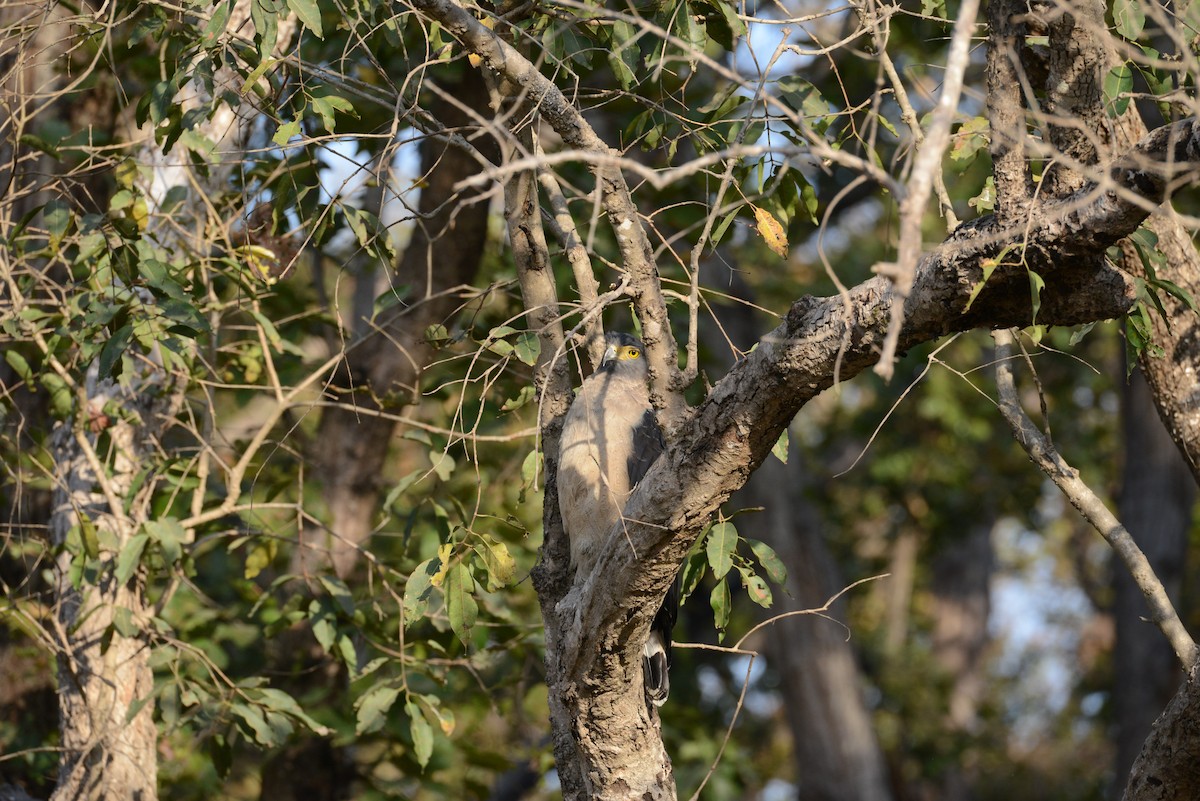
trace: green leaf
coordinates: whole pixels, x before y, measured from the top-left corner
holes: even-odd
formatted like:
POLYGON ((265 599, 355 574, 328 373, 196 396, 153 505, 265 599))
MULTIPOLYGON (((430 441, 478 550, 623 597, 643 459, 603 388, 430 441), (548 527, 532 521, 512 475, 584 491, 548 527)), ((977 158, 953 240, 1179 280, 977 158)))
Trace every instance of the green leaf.
POLYGON ((1037 316, 1040 309, 1041 301, 1041 294, 1045 287, 1045 283, 1041 276, 1030 268, 1028 271, 1031 292, 1032 312, 1032 322, 1036 323, 1037 316))
POLYGON ((259 702, 270 711, 281 713, 294 718, 302 722, 313 732, 320 735, 329 735, 331 731, 308 715, 294 698, 283 690, 269 687, 263 687, 247 691, 248 696, 259 702))
POLYGON ((269 724, 262 710, 258 707, 242 702, 237 702, 232 705, 232 710, 243 722, 251 732, 256 742, 264 746, 270 747, 276 745, 279 741, 276 730, 269 724))
POLYGON ((17 373, 20 378, 28 384, 30 389, 33 389, 33 375, 32 370, 26 359, 18 352, 10 348, 5 351, 5 360, 13 370, 17 373))
POLYGON ((70 208, 66 202, 58 199, 54 199, 46 203, 43 209, 43 219, 49 238, 49 246, 53 251, 57 251, 59 246, 70 227, 72 219, 70 208))
POLYGON ((312 110, 321 117, 323 127, 332 134, 336 131, 335 116, 337 112, 345 113, 357 119, 358 115, 352 103, 329 87, 321 86, 313 90, 309 99, 309 105, 312 110))
POLYGON ((100 544, 97 530, 93 520, 86 515, 80 515, 79 520, 79 524, 81 539, 81 544, 85 555, 90 559, 94 559, 98 557, 100 553, 100 544))
POLYGON ((296 14, 301 23, 319 38, 323 39, 323 34, 321 14, 316 0, 287 0, 287 4, 296 14))
POLYGON ((1128 63, 1122 63, 1112 68, 1105 77, 1102 85, 1106 111, 1110 117, 1117 117, 1124 113, 1128 106, 1131 99, 1129 94, 1133 87, 1133 71, 1128 63))
POLYGON ((1138 39, 1144 30, 1146 17, 1140 0, 1113 0, 1112 14, 1116 30, 1122 37, 1132 41, 1138 39))
POLYGON ((343 206, 343 212, 349 226, 355 235, 360 245, 382 260, 391 260, 395 258, 396 254, 394 245, 386 229, 381 223, 377 216, 367 211, 350 206, 343 206))
POLYGON ((376 685, 355 702, 356 716, 356 734, 361 735, 380 730, 386 721, 388 712, 398 697, 400 692, 399 688, 383 685, 376 685))
POLYGON ((993 176, 988 175, 984 185, 979 194, 969 199, 968 204, 970 207, 975 208, 981 214, 985 214, 990 212, 994 209, 995 199, 995 186, 993 176))
POLYGON ((769 579, 777 585, 783 585, 787 579, 787 572, 786 567, 772 548, 765 543, 751 538, 746 538, 755 557, 766 572, 769 579))
POLYGON ((1089 332, 1094 328, 1098 321, 1094 321, 1078 327, 1072 334, 1069 341, 1070 346, 1074 346, 1084 339, 1089 332))
POLYGON ((814 187, 810 184, 806 182, 801 189, 801 200, 811 222, 815 224, 819 223, 817 214, 819 203, 814 187))
POLYGON ((515 561, 505 544, 485 536, 482 555, 488 578, 488 591, 495 591, 508 585, 512 580, 515 573, 515 561))
POLYGON ((164 560, 169 564, 176 564, 182 557, 182 547, 187 540, 187 533, 180 524, 179 520, 173 517, 168 517, 156 520, 148 521, 144 524, 143 529, 152 541, 157 542, 162 552, 164 560))
POLYGON ((60 152, 56 146, 33 134, 26 133, 21 135, 18 140, 20 144, 30 147, 50 156, 57 161, 61 161, 62 157, 60 152))
POLYGON ((514 353, 520 361, 531 366, 535 365, 540 354, 540 340, 534 332, 524 331, 518 334, 516 342, 514 346, 514 353))
POLYGON ((709 6, 717 13, 707 16, 708 31, 714 41, 718 42, 726 51, 732 51, 738 39, 747 35, 747 24, 737 16, 738 5, 732 0, 707 0, 707 2, 694 4, 698 7, 709 6))
POLYGON ((608 54, 608 60, 611 67, 622 88, 628 90, 638 81, 636 73, 640 56, 640 52, 636 44, 637 30, 629 23, 619 19, 613 23, 610 32, 610 50, 608 54))
POLYGON ((828 127, 831 106, 818 89, 810 82, 801 78, 790 76, 777 82, 780 100, 802 117, 820 134, 828 127))
POLYGON ((468 641, 473 627, 477 619, 478 607, 473 595, 474 581, 466 565, 460 562, 449 569, 443 589, 451 628, 465 645, 468 641))
POLYGON ((755 603, 764 608, 768 608, 772 605, 773 599, 772 593, 764 580, 759 576, 747 569, 741 569, 743 582, 748 595, 755 603))
POLYGON ((702 54, 706 43, 706 31, 704 22, 692 9, 689 3, 680 3, 676 10, 677 22, 675 29, 676 35, 685 43, 689 51, 685 53, 691 63, 695 63, 698 54, 702 54))
POLYGON ((131 611, 128 607, 122 606, 118 606, 113 611, 113 627, 120 636, 128 638, 133 638, 139 634, 139 628, 134 624, 131 611))
POLYGON ((352 594, 344 581, 334 576, 321 575, 320 582, 345 615, 352 616, 354 611, 354 602, 352 594))
POLYGON ((438 557, 434 557, 426 560, 418 565, 406 582, 403 601, 404 619, 406 625, 414 622, 426 613, 432 589, 431 577, 438 571, 439 563, 438 557))
POLYGON ((950 150, 950 158, 959 173, 963 172, 969 165, 973 163, 980 151, 987 147, 989 124, 986 117, 979 116, 971 119, 961 125, 954 135, 952 146, 950 150))
POLYGON ((1168 280, 1162 279, 1155 279, 1148 281, 1151 286, 1162 289, 1179 300, 1189 309, 1194 312, 1200 312, 1200 308, 1191 294, 1187 290, 1168 280))
POLYGON ((433 732, 432 728, 421 712, 419 707, 414 703, 410 701, 405 703, 405 711, 410 719, 410 733, 412 737, 416 759, 422 768, 426 766, 432 754, 433 744, 433 732))
POLYGON ((255 319, 262 328, 265 336, 271 348, 278 353, 282 353, 284 348, 282 338, 272 321, 256 309, 250 308, 246 310, 255 319))
POLYGON ((789 439, 789 433, 786 427, 781 433, 776 443, 772 449, 772 454, 781 462, 786 464, 788 459, 789 439))
MULTIPOLYGON (((255 35, 259 42, 259 52, 262 58, 259 68, 255 70, 262 69, 269 63, 268 58, 276 44, 278 31, 278 18, 283 15, 286 5, 283 0, 254 0, 251 5, 251 19, 254 25, 255 35)), ((257 82, 259 76, 252 76, 247 85, 257 82)))
POLYGON ((733 565, 733 556, 737 548, 738 536, 736 528, 732 523, 720 522, 713 525, 709 532, 706 544, 706 552, 709 564, 715 578, 719 580, 724 578, 733 565))
POLYGON ((728 213, 713 229, 710 239, 710 247, 715 249, 722 239, 729 227, 740 214, 741 206, 728 213))
POLYGON ((100 378, 116 377, 121 374, 120 366, 122 356, 128 346, 133 334, 133 328, 131 324, 126 324, 116 331, 103 346, 99 358, 98 370, 100 378))
POLYGON ((277 552, 277 540, 273 538, 261 538, 248 550, 244 564, 244 578, 248 580, 255 578, 273 562, 277 552))
POLYGON ((447 452, 430 453, 433 470, 440 480, 444 482, 449 480, 456 466, 455 460, 447 452))
POLYGON ((216 44, 220 36, 225 31, 235 0, 226 0, 215 5, 209 20, 202 33, 202 47, 211 48, 216 44))
POLYGON ((534 489, 537 475, 540 464, 539 461, 540 455, 537 449, 533 449, 523 460, 521 469, 522 483, 518 501, 523 503, 526 493, 534 489))
POLYGON ((717 582, 710 594, 710 605, 714 613, 714 624, 719 633, 719 640, 723 640, 724 632, 728 625, 731 607, 731 599, 727 581, 722 580, 717 582))
POLYGON ((299 120, 292 120, 280 124, 276 132, 272 138, 272 142, 281 147, 285 146, 295 137, 300 135, 301 131, 301 125, 299 120))
POLYGON ((115 576, 118 585, 125 585, 135 573, 139 565, 144 549, 150 537, 145 533, 139 533, 130 538, 118 555, 115 576))
POLYGON ((536 388, 530 384, 522 387, 516 397, 507 399, 501 407, 501 412, 509 412, 514 411, 528 404, 536 395, 536 388))

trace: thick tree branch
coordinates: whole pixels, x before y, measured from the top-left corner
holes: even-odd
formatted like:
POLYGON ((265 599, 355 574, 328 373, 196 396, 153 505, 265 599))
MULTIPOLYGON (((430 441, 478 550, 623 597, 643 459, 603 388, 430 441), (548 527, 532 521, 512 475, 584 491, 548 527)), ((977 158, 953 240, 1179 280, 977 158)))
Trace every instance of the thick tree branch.
POLYGON ((994 332, 997 349, 996 381, 999 393, 999 408, 1012 429, 1017 440, 1028 453, 1031 459, 1060 489, 1070 502, 1105 539, 1124 563, 1149 605, 1153 621, 1167 638, 1185 670, 1189 670, 1197 661, 1197 645, 1185 629, 1166 591, 1146 557, 1127 530, 1065 460, 1028 417, 1021 406, 1015 384, 1011 362, 1013 339, 1012 332, 1006 329, 994 332))
POLYGON ((987 10, 989 29, 986 75, 988 117, 991 134, 990 149, 996 193, 996 216, 1006 220, 1015 219, 1027 205, 1032 193, 1031 180, 1025 165, 1025 122, 1019 68, 1019 51, 1024 42, 1024 23, 1016 21, 1015 17, 1027 8, 1027 4, 1012 0, 991 0, 987 10))
MULTIPOLYGON (((565 698, 588 735, 579 748, 586 773, 599 770, 614 776, 617 770, 603 744, 628 740, 629 718, 589 716, 592 709, 631 711, 639 727, 649 723, 644 703, 635 709, 631 703, 647 627, 677 569, 707 520, 761 463, 798 409, 834 383, 835 365, 842 381, 875 364, 886 332, 893 295, 888 279, 877 277, 849 290, 849 298, 804 298, 794 303, 785 320, 719 382, 636 490, 627 507, 625 525, 611 534, 613 541, 579 591, 564 598, 546 624, 567 631, 562 675, 550 695, 565 698)), ((1033 206, 1030 221, 1009 227, 989 217, 961 227, 944 244, 921 260, 908 301, 898 342, 899 352, 952 332, 982 327, 1024 326, 1031 322, 1027 269, 1036 270, 1046 281, 1038 323, 1070 325, 1122 315, 1134 301, 1130 278, 1104 262, 1106 247, 1134 230, 1147 215, 1146 204, 1160 201, 1168 179, 1161 165, 1200 161, 1198 127, 1191 119, 1148 136, 1102 187, 1089 186, 1067 199, 1033 206), (982 276, 982 265, 1003 251, 1020 256, 1002 261, 969 308, 968 300, 982 276)), ((644 774, 638 787, 651 785, 655 777, 644 774)))

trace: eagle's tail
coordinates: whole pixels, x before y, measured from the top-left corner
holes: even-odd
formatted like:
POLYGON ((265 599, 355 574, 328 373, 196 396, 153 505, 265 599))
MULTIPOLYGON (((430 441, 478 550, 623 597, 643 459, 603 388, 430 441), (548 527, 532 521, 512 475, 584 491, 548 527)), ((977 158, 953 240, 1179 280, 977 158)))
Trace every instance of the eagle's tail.
POLYGON ((652 630, 644 650, 643 662, 644 670, 644 681, 647 698, 656 706, 664 705, 669 693, 669 684, 670 642, 665 639, 660 631, 652 630))

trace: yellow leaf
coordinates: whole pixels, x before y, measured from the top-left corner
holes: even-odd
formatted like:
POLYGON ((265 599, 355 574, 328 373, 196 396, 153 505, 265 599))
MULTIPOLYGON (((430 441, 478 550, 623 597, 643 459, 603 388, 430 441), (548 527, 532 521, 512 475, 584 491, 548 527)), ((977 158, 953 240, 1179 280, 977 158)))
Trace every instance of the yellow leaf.
MULTIPOLYGON (((468 61, 472 67, 478 68, 483 61, 482 56, 472 53, 468 55, 468 61)), ((489 29, 494 29, 495 21, 493 17, 485 17, 480 20, 480 24, 489 29)))
POLYGON ((443 543, 438 550, 439 568, 435 574, 430 578, 430 584, 436 587, 441 587, 445 579, 450 566, 450 562, 453 552, 454 547, 452 543, 443 543))
POLYGON ((754 211, 757 223, 757 229, 770 249, 782 258, 786 258, 788 254, 788 244, 786 232, 782 224, 767 210, 754 206, 754 211))

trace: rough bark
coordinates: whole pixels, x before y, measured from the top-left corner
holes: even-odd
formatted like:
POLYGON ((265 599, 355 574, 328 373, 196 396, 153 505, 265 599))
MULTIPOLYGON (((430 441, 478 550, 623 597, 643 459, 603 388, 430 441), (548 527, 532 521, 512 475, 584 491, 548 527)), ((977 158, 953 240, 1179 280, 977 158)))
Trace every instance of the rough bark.
POLYGON ((1186 682, 1155 722, 1134 765, 1122 801, 1193 801, 1200 791, 1200 664, 1196 664, 1190 671, 1186 682))
POLYGON ((123 385, 89 376, 80 398, 82 407, 76 417, 58 425, 53 436, 56 488, 50 530, 52 542, 63 549, 55 562, 59 714, 62 743, 59 779, 52 801, 72 799, 152 801, 157 798, 157 733, 150 699, 153 688, 149 641, 145 626, 149 615, 139 574, 122 582, 116 577, 117 558, 139 532, 146 499, 130 498, 135 476, 152 450, 152 443, 180 401, 160 372, 151 368, 123 385), (98 555, 96 567, 84 568, 92 561, 79 543, 89 539, 88 529, 93 529, 98 555), (102 412, 106 403, 115 404, 129 415, 106 417, 102 412), (89 419, 111 421, 103 431, 89 430, 89 419), (131 518, 122 508, 127 500, 135 516, 131 518), (103 436, 108 447, 97 446, 103 436))
POLYGON ((1046 85, 1045 119, 1057 157, 1043 180, 1045 191, 1056 197, 1076 191, 1090 180, 1085 167, 1109 161, 1114 137, 1112 120, 1105 114, 1102 84, 1113 58, 1113 49, 1105 21, 1106 4, 1100 0, 1071 0, 1048 7, 1047 20, 1049 27, 1049 73, 1046 85))
MULTIPOLYGON (((340 577, 348 574, 357 560, 361 545, 370 534, 378 504, 384 464, 396 422, 378 416, 358 414, 357 408, 376 409, 407 405, 415 400, 420 375, 433 350, 424 338, 428 326, 446 321, 464 301, 453 290, 474 280, 486 243, 488 204, 478 192, 457 196, 454 186, 480 171, 476 156, 432 137, 422 144, 422 173, 425 177, 414 232, 392 279, 393 286, 407 287, 407 308, 381 324, 365 339, 353 344, 333 392, 342 396, 343 406, 329 409, 322 417, 316 439, 321 451, 315 454, 325 481, 323 492, 330 522, 328 530, 303 529, 292 569, 307 576, 330 564, 340 577)), ((445 88, 458 102, 436 99, 431 112, 449 128, 476 126, 472 113, 487 116, 487 90, 479 73, 467 70, 458 84, 445 88)), ((485 152, 492 152, 486 138, 475 143, 485 152)))
POLYGON ((999 219, 1014 220, 1026 206, 1031 195, 1031 178, 1026 167, 1024 143, 1026 132, 1021 86, 1019 51, 1024 42, 1025 26, 1016 19, 1028 10, 1028 4, 1017 0, 991 0, 987 9, 989 30, 987 55, 986 78, 989 125, 991 131, 990 150, 993 162, 993 173, 996 190, 996 214, 999 219))
MULTIPOLYGON (((1156 414, 1150 390, 1140 372, 1135 372, 1125 389, 1122 416, 1125 459, 1121 476, 1120 517, 1140 546, 1174 602, 1179 601, 1196 487, 1190 472, 1156 414)), ((1117 570, 1114 577, 1114 611, 1116 639, 1113 685, 1117 754, 1116 771, 1117 785, 1122 787, 1156 717, 1176 691, 1183 676, 1170 646, 1147 619, 1148 611, 1140 590, 1125 571, 1117 570)))

